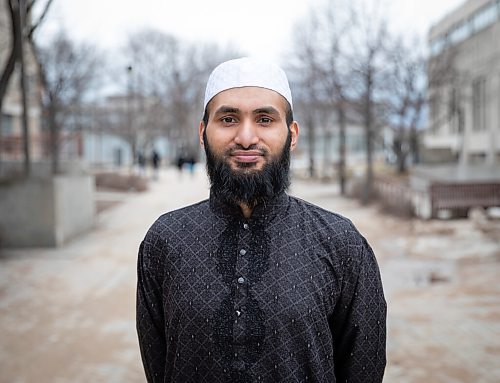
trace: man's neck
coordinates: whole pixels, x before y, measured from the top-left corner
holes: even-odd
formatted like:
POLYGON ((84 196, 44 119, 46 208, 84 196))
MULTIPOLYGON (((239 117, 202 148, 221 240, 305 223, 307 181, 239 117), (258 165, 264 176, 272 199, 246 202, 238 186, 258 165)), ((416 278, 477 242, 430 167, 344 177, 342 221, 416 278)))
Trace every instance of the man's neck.
POLYGON ((252 209, 249 205, 243 204, 239 204, 241 211, 243 215, 246 219, 250 218, 251 214, 252 214, 253 208, 252 209))

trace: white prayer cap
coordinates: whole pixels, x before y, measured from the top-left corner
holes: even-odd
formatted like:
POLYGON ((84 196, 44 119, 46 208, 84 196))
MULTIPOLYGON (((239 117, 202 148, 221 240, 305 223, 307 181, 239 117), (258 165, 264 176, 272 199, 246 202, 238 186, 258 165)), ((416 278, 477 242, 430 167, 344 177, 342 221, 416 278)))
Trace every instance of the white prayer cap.
POLYGON ((234 88, 247 87, 251 86, 265 88, 275 91, 284 97, 292 108, 292 96, 288 81, 285 72, 279 67, 272 63, 253 58, 244 57, 242 58, 230 60, 222 63, 215 68, 209 77, 205 91, 204 108, 214 96, 223 91, 234 88))

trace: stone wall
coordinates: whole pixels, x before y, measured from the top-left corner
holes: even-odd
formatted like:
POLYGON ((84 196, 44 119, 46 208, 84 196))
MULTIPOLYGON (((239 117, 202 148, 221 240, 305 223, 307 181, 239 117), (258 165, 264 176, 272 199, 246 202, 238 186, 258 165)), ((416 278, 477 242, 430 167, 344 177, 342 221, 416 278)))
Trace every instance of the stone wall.
POLYGON ((94 177, 89 175, 77 175, 73 176, 61 176, 37 178, 32 178, 0 184, 0 247, 47 247, 60 246, 72 238, 92 228, 95 220, 94 185, 94 177))

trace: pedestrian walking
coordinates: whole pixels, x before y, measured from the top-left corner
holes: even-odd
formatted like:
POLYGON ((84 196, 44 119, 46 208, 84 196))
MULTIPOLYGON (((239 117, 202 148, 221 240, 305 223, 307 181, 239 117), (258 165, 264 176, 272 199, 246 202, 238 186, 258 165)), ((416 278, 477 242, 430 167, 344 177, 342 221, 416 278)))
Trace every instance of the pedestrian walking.
POLYGON ((139 169, 139 174, 141 177, 145 176, 146 159, 142 151, 139 151, 137 155, 137 161, 139 169))
POLYGON ((151 157, 151 161, 153 169, 153 179, 157 180, 159 176, 158 172, 159 174, 160 157, 158 153, 154 148, 151 157))
POLYGON ((386 308, 378 266, 370 245, 348 219, 287 194, 289 184, 290 152, 296 148, 300 127, 293 117, 292 97, 285 73, 276 65, 249 58, 242 58, 221 63, 210 75, 206 88, 204 104, 205 112, 199 127, 199 139, 205 150, 210 187, 210 199, 162 215, 153 224, 140 245, 138 258, 137 329, 144 368, 149 382, 381 382, 385 368, 386 308))
POLYGON ((183 168, 185 163, 185 159, 183 155, 181 154, 180 154, 177 159, 176 164, 180 175, 181 173, 182 175, 183 168))

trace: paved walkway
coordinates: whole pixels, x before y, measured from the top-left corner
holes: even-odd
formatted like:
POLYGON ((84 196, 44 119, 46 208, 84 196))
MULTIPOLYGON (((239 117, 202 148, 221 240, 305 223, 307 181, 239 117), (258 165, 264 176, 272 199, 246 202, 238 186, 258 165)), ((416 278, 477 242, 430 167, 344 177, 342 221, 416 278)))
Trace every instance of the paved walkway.
MULTIPOLYGON (((94 382, 112 383, 145 382, 136 339, 134 313, 137 247, 148 227, 160 213, 203 199, 208 195, 208 187, 201 167, 196 175, 183 174, 182 179, 175 170, 163 171, 159 181, 150 183, 150 190, 145 193, 100 194, 98 198, 119 199, 123 202, 99 214, 95 230, 57 249, 3 250, 0 255, 0 383, 35 382, 39 383, 94 382)), ((389 360, 385 382, 500 382, 500 288, 498 283, 500 246, 497 226, 476 230, 469 221, 423 224, 392 218, 381 214, 374 208, 361 208, 356 202, 337 198, 331 185, 306 183, 295 180, 291 193, 351 217, 372 244, 379 259, 389 306, 389 360)))

